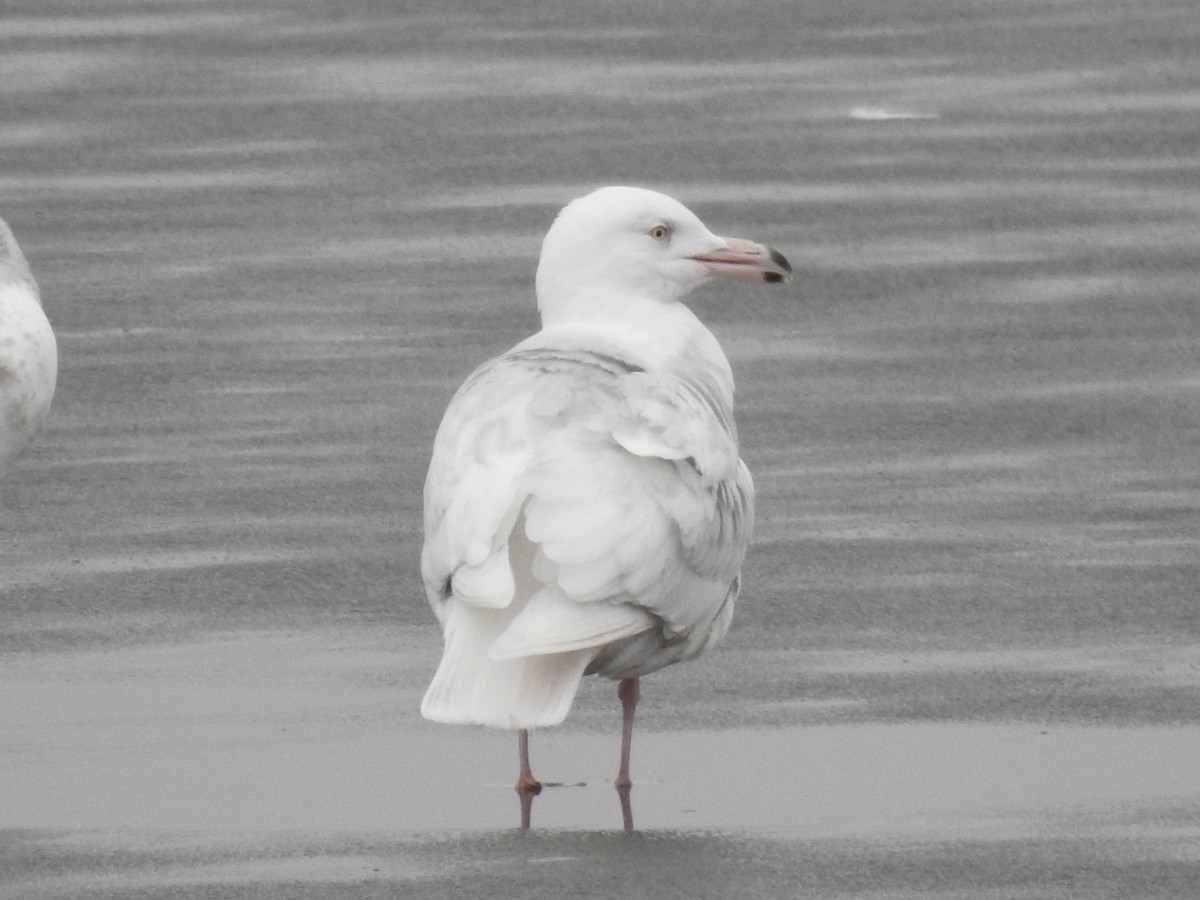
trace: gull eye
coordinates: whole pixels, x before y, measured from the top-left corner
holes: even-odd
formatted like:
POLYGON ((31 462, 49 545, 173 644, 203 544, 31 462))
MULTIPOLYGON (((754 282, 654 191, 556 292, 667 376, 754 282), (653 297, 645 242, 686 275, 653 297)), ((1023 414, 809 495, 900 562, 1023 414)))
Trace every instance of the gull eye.
POLYGON ((670 227, 664 223, 659 223, 650 228, 647 233, 652 238, 657 241, 665 241, 670 237, 671 231, 670 227))

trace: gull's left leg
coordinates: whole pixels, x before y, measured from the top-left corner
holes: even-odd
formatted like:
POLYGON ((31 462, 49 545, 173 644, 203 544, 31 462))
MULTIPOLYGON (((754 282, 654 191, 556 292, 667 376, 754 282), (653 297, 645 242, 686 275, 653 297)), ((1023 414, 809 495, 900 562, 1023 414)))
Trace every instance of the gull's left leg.
POLYGON ((639 679, 634 677, 620 680, 618 687, 618 696, 622 704, 622 733, 620 766, 615 785, 619 789, 629 789, 632 785, 629 770, 633 722, 636 708, 640 695, 639 679))
POLYGON ((624 831, 630 831, 634 829, 630 796, 632 784, 629 771, 632 731, 635 710, 640 695, 639 678, 627 678, 620 681, 618 687, 618 695, 622 703, 622 727, 621 758, 619 772, 615 783, 621 804, 624 831))
POLYGON ((521 812, 520 829, 529 830, 531 826, 531 815, 533 799, 542 789, 542 784, 533 777, 530 766, 528 744, 529 738, 528 729, 520 729, 518 733, 518 741, 520 772, 516 787, 520 802, 521 812))
POLYGON ((529 758, 529 733, 527 729, 519 729, 518 734, 518 745, 520 770, 516 791, 536 794, 542 789, 542 784, 532 776, 529 758))

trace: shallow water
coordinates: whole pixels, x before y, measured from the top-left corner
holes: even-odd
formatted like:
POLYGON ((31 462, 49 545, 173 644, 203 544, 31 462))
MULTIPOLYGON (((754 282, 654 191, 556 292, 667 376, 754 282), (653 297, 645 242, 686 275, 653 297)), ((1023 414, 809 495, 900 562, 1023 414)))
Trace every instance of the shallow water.
MULTIPOLYGON (((371 633, 243 634, 216 641, 89 653, 25 654, 4 663, 0 711, 7 728, 0 761, 0 828, 115 830, 277 831, 488 832, 518 825, 513 735, 481 729, 434 726, 416 716, 410 654, 371 633)), ((636 741, 634 820, 638 829, 740 832, 778 838, 993 839, 1131 832, 1200 836, 1161 824, 1164 809, 1200 808, 1200 728, 958 722, 709 729, 697 721, 679 730, 655 731, 655 716, 645 713, 636 741)), ((549 785, 533 806, 536 828, 619 829, 619 800, 612 786, 617 732, 567 727, 534 734, 535 770, 549 785)), ((710 701, 713 721, 741 698, 727 696, 710 701)))
MULTIPOLYGON (((520 831, 513 735, 479 729, 440 727, 421 721, 414 710, 428 653, 371 630, 281 633, 243 632, 218 639, 106 650, 9 654, 0 667, 0 862, 0 896, 18 898, 209 896, 248 898, 371 898, 416 893, 431 898, 597 891, 629 897, 828 896, 1043 897, 1053 884, 1068 884, 1082 896, 1190 897, 1200 859, 1200 770, 1194 763, 1200 727, 959 722, 702 728, 692 710, 690 727, 655 730, 656 708, 645 710, 634 744, 633 832, 622 831, 622 811, 611 783, 617 748, 616 713, 611 691, 585 691, 569 725, 533 735, 535 769, 548 785, 533 803, 531 831, 520 831)), ((717 692, 707 698, 712 721, 724 721, 742 698, 717 692)), ((1057 653, 1056 665, 1113 672, 1085 654, 1057 653)), ((941 657, 923 661, 944 673, 989 662, 941 657)), ((671 697, 681 686, 647 678, 646 696, 671 697)), ((842 659, 813 660, 817 668, 862 664, 842 659)), ((1038 667, 1048 662, 1009 659, 1001 664, 1038 667)), ((879 658, 884 669, 911 662, 879 658)))

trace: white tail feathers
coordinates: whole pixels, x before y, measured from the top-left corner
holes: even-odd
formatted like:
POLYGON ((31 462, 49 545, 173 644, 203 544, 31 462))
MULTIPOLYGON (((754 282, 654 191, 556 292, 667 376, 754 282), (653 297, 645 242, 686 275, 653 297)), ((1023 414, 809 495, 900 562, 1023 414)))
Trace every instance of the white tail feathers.
POLYGON ((538 654, 555 654, 581 650, 591 650, 590 657, 606 644, 655 628, 655 619, 643 609, 629 605, 602 600, 582 602, 569 598, 558 587, 545 587, 532 596, 520 612, 491 646, 489 655, 495 660, 506 660, 538 654))
POLYGON ((462 565, 453 574, 453 592, 455 597, 475 606, 499 609, 507 607, 512 603, 515 589, 514 577, 509 558, 509 547, 505 545, 494 550, 483 562, 476 566, 462 565))
POLYGON ((461 567, 453 575, 453 594, 445 603, 443 657, 420 707, 424 718, 443 723, 475 724, 512 729, 543 727, 560 723, 567 716, 586 668, 606 645, 661 625, 648 611, 632 605, 601 600, 582 602, 568 597, 558 586, 544 584, 535 576, 537 549, 524 533, 524 518, 520 517, 507 545, 475 568, 461 567))
POLYGON ((489 649, 511 618, 511 613, 469 607, 452 601, 445 626, 445 646, 442 659, 422 702, 421 711, 425 718, 442 723, 483 725, 512 729, 547 727, 562 722, 568 714, 584 670, 596 652, 595 648, 498 660, 492 658, 489 649))

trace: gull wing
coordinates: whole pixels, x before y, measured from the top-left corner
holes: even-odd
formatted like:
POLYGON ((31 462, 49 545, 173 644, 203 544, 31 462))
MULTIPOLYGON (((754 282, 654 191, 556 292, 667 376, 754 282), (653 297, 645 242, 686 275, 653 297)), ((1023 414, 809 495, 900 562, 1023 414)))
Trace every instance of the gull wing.
MULTIPOLYGON (((428 596, 446 631, 446 656, 485 655, 495 663, 538 656, 559 658, 573 676, 571 696, 584 667, 606 646, 652 631, 652 647, 676 643, 681 649, 663 656, 662 666, 708 647, 710 630, 727 628, 729 614, 718 616, 732 597, 753 526, 753 485, 739 455, 727 393, 701 373, 651 373, 617 356, 588 350, 521 347, 480 367, 464 384, 450 404, 437 437, 425 491, 426 512, 422 570, 428 596), (472 649, 451 647, 452 636, 472 633, 472 649)), ((436 679, 430 692, 449 698, 454 692, 436 679)))

